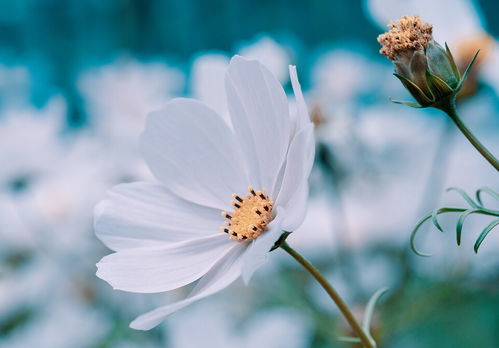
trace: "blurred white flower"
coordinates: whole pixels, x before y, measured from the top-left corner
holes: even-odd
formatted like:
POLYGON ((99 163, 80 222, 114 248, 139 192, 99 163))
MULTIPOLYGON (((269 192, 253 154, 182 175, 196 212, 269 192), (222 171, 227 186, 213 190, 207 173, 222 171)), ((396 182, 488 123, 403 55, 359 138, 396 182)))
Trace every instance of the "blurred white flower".
POLYGON ((7 318, 21 309, 26 309, 39 306, 45 300, 48 295, 49 290, 57 277, 57 270, 49 260, 41 255, 27 254, 27 259, 25 263, 11 269, 6 269, 0 278, 0 309, 3 318, 7 318))
POLYGON ((7 164, 2 166, 0 173, 0 190, 20 190, 31 182, 47 172, 62 154, 62 148, 59 136, 65 120, 66 105, 63 99, 59 97, 55 97, 48 102, 43 109, 36 109, 31 107, 15 108, 9 108, 3 111, 0 117, 0 163, 7 164))
POLYGON ((164 348, 169 346, 162 344, 157 344, 141 341, 133 341, 124 339, 124 340, 118 342, 111 345, 110 348, 164 348))
POLYGON ((273 38, 266 36, 261 36, 250 42, 245 42, 241 44, 238 53, 250 59, 255 59, 260 61, 265 67, 271 71, 281 84, 285 84, 289 80, 288 67, 291 61, 290 55, 286 48, 278 43, 273 38))
POLYGON ((123 179, 150 179, 149 174, 140 158, 137 140, 145 125, 145 118, 147 114, 163 107, 170 98, 182 90, 184 83, 184 75, 177 69, 166 65, 160 62, 148 63, 141 63, 133 60, 123 59, 106 66, 93 69, 83 73, 78 80, 78 87, 83 97, 86 110, 90 118, 89 123, 93 128, 93 132, 98 138, 101 143, 101 151, 105 151, 116 173, 121 173, 123 179))
POLYGON ((429 117, 414 109, 405 110, 402 115, 395 110, 397 106, 388 103, 384 106, 376 106, 363 110, 357 124, 357 136, 369 151, 370 160, 376 163, 382 169, 373 176, 359 176, 354 179, 343 196, 351 234, 350 241, 355 245, 364 245, 369 242, 387 240, 397 243, 406 241, 419 207, 424 188, 428 177, 439 135, 444 125, 441 118, 429 117))
POLYGON ((257 312, 251 318, 240 325, 236 325, 234 316, 214 305, 209 303, 191 309, 181 314, 179 320, 172 321, 168 326, 171 346, 177 348, 195 348, 199 347, 214 348, 251 348, 255 347, 264 348, 284 347, 291 348, 308 347, 309 323, 298 313, 288 309, 276 308, 257 312), (193 328, 197 329, 193 335, 193 328), (209 314, 209 320, 205 319, 209 314))
MULTIPOLYGON (((218 113, 230 124, 230 117, 224 92, 225 88, 224 83, 225 72, 229 63, 229 56, 222 52, 206 52, 197 56, 194 60, 191 69, 190 89, 191 87, 192 97, 201 101, 218 113)), ((285 84, 289 79, 288 72, 288 68, 291 59, 285 48, 269 37, 263 36, 249 43, 242 43, 239 48, 239 54, 248 58, 257 60, 273 73, 281 84, 285 84)))
POLYGON ((302 225, 293 233, 287 238, 293 246, 311 258, 329 255, 334 252, 335 244, 334 240, 335 232, 335 226, 339 222, 334 220, 335 209, 331 202, 330 198, 323 194, 319 194, 309 199, 307 213, 302 225))
POLYGON ((272 74, 258 62, 236 56, 231 60, 226 77, 227 97, 233 128, 229 127, 219 115, 201 103, 190 99, 177 99, 169 102, 163 110, 150 115, 140 141, 146 161, 160 183, 137 183, 120 185, 111 190, 107 199, 96 207, 95 227, 98 237, 115 252, 99 261, 97 275, 107 281, 116 289, 134 292, 151 293, 172 290, 201 279, 186 299, 144 314, 130 325, 137 329, 151 329, 170 314, 198 300, 221 290, 241 276, 247 282, 256 269, 265 262, 268 252, 284 230, 294 231, 304 219, 308 190, 307 179, 312 165, 314 147, 313 132, 294 67, 289 68, 299 111, 295 120, 290 117, 288 101, 282 87, 272 74), (215 232, 224 221, 219 210, 234 211, 230 213, 221 212, 226 219, 221 232, 215 232), (259 191, 249 188, 249 193, 244 197, 244 190, 251 184, 259 191), (235 200, 230 206, 229 202, 231 195, 235 200))
MULTIPOLYGON (((27 250, 31 250, 35 244, 28 225, 23 218, 23 212, 18 205, 15 198, 8 192, 0 192, 0 239, 3 243, 0 243, 0 257, 7 256, 13 252, 23 252, 27 250)), ((0 275, 2 272, 2 265, 0 262, 0 275)))
POLYGON ((383 78, 384 71, 376 63, 365 56, 351 49, 343 48, 336 48, 320 56, 314 66, 312 73, 312 84, 313 88, 312 95, 324 103, 334 101, 335 103, 354 102, 353 98, 364 92, 372 90, 374 84, 379 78, 383 78))
POLYGON ((194 59, 191 70, 191 81, 190 81, 192 97, 201 101, 214 110, 226 120, 230 122, 230 116, 228 113, 228 109, 224 91, 225 89, 224 83, 225 73, 229 64, 229 59, 224 53, 205 53, 194 59))
POLYGON ((375 99, 378 95, 383 99, 386 94, 390 96, 394 85, 390 68, 378 63, 366 54, 362 54, 361 48, 342 46, 328 51, 320 56, 315 63, 312 73, 312 87, 308 94, 308 99, 311 106, 312 121, 316 124, 316 135, 321 150, 329 154, 333 167, 335 180, 347 179, 365 171, 373 170, 373 164, 369 162, 370 150, 360 139, 357 126, 359 115, 366 106, 366 101, 370 98, 375 99))
POLYGON ((29 221, 32 227, 37 229, 38 241, 43 243, 43 247, 50 251, 55 257, 67 260, 63 264, 67 267, 89 266, 92 262, 88 257, 96 245, 94 236, 92 232, 92 208, 104 195, 108 187, 116 183, 114 172, 107 167, 107 162, 94 138, 80 135, 67 144, 67 152, 54 163, 48 175, 42 178, 24 195, 24 199, 18 202, 24 213, 24 220, 29 221))
POLYGON ((164 106, 169 98, 183 90, 184 76, 179 70, 159 62, 149 63, 142 63, 128 59, 123 59, 109 65, 93 69, 83 73, 78 80, 78 87, 84 99, 86 111, 90 116, 90 124, 95 127, 96 132, 108 136, 120 138, 127 142, 137 138, 144 126, 146 116, 149 112, 157 110, 164 106))
POLYGON ((59 267, 58 260, 53 260, 50 254, 43 251, 38 250, 37 254, 30 255, 30 259, 17 269, 0 277, 0 311, 2 315, 2 325, 7 325, 10 321, 13 327, 2 333, 1 348, 18 348, 35 346, 42 348, 59 348, 86 347, 95 345, 107 331, 109 327, 102 312, 92 308, 90 303, 70 279, 75 274, 68 272, 63 272, 59 267), (64 323, 64 330, 61 330, 61 323, 64 323))

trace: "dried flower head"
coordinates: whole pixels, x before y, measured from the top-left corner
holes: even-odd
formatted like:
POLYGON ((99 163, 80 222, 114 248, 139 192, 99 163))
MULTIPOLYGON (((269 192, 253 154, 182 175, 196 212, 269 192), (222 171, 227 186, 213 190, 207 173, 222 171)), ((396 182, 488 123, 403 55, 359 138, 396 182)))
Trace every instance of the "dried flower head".
POLYGON ((391 22, 388 26, 391 30, 378 36, 378 41, 382 46, 380 52, 393 62, 395 69, 395 75, 418 102, 398 102, 414 107, 430 107, 445 108, 455 97, 461 88, 476 55, 462 76, 447 45, 444 48, 434 41, 432 34, 432 25, 425 23, 419 16, 404 16, 395 23, 391 22))
POLYGON ((379 52, 391 60, 394 60, 401 54, 408 51, 413 51, 427 48, 428 44, 432 39, 432 26, 426 23, 418 16, 404 16, 395 23, 392 20, 388 25, 390 31, 378 36, 377 40, 382 46, 379 52))

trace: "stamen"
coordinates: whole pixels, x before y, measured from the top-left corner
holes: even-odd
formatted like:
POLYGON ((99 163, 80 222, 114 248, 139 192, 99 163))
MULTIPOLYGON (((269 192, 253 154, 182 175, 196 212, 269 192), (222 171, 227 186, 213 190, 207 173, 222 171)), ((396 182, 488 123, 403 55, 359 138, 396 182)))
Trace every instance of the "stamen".
POLYGON ((241 198, 236 194, 232 194, 232 197, 238 201, 242 203, 243 202, 242 198, 241 198))
POLYGON ((221 212, 221 216, 222 216, 228 219, 232 219, 232 215, 231 217, 227 212, 223 211, 221 212))
POLYGON ((231 221, 225 221, 221 229, 223 232, 228 233, 230 238, 237 241, 250 241, 256 238, 265 232, 267 226, 271 219, 271 215, 273 203, 264 191, 255 191, 250 185, 248 188, 248 195, 241 197, 236 194, 231 195, 237 201, 230 201, 230 205, 234 206, 234 211, 230 214, 224 211, 220 214, 231 221))

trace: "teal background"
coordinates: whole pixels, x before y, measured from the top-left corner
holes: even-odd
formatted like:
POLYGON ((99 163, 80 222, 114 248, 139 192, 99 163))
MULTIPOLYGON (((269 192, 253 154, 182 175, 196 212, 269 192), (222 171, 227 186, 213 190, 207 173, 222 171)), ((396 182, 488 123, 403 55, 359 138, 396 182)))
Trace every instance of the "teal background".
MULTIPOLYGON (((293 63, 300 66, 300 77, 305 90, 311 88, 310 72, 314 61, 328 46, 353 47, 370 59, 389 65, 388 61, 377 53, 380 45, 375 40, 380 31, 366 17, 361 1, 333 0, 292 1, 278 0, 222 0, 208 1, 196 0, 142 1, 120 0, 59 1, 54 0, 15 1, 1 0, 0 5, 0 64, 26 66, 31 77, 30 102, 40 108, 53 94, 61 94, 67 99, 67 128, 84 128, 88 118, 76 86, 76 80, 83 70, 114 61, 116 57, 127 55, 143 61, 164 60, 188 74, 194 57, 201 52, 219 50, 232 54, 241 42, 251 40, 260 34, 267 34, 293 50, 293 63)), ((364 261, 381 257, 395 267, 394 277, 396 286, 381 307, 376 335, 383 338, 381 347, 409 347, 435 347, 444 348, 499 347, 499 274, 468 278, 466 272, 432 277, 421 275, 416 264, 421 261, 408 250, 389 245, 371 245, 362 250, 364 261)), ((301 270, 285 269, 273 280, 275 287, 258 291, 255 307, 269 307, 276 304, 304 309, 313 306, 298 287, 311 281, 301 270), (285 295, 273 293, 272 289, 280 289, 285 295)), ((128 330, 128 317, 114 320, 109 336, 95 348, 111 347, 118 340, 150 341, 159 345, 164 334, 158 330, 145 333, 128 330)), ((331 328, 342 325, 318 306, 318 315, 311 338, 310 347, 340 347, 331 328)), ((491 34, 499 37, 499 2, 479 0, 491 34)), ((0 312, 0 345, 3 336, 13 332, 34 314, 22 311, 5 319, 0 312)), ((318 265, 330 272, 350 265, 339 257, 333 261, 327 260, 318 265)), ((358 289, 352 296, 364 304, 370 296, 358 289)), ((371 94, 358 102, 370 103, 374 99, 371 94)), ((116 312, 106 313, 113 320, 116 312)), ((187 86, 183 94, 190 95, 187 86)))

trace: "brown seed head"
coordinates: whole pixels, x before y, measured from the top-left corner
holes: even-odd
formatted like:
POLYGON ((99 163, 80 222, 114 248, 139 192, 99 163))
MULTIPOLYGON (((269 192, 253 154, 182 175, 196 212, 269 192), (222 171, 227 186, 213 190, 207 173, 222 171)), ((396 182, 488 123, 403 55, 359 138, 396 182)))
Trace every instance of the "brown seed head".
POLYGON ((377 40, 382 46, 380 53, 384 55, 390 60, 394 60, 402 53, 409 51, 413 51, 421 49, 426 49, 429 41, 432 40, 432 26, 423 22, 423 20, 418 16, 404 16, 398 20, 396 24, 392 21, 387 26, 391 29, 387 32, 378 36, 377 40))

